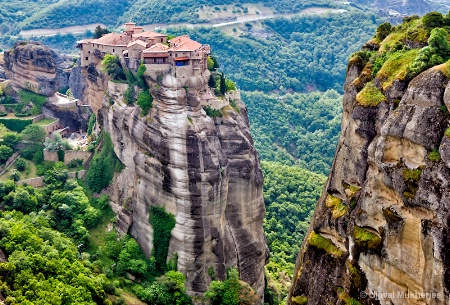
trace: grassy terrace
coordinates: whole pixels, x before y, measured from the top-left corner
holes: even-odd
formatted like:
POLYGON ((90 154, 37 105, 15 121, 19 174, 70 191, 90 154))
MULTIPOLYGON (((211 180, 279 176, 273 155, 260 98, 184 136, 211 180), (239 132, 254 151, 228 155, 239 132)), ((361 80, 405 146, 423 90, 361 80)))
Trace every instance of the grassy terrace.
POLYGON ((53 123, 57 121, 57 119, 48 118, 44 118, 46 119, 43 119, 35 123, 37 125, 42 126, 46 126, 53 123))

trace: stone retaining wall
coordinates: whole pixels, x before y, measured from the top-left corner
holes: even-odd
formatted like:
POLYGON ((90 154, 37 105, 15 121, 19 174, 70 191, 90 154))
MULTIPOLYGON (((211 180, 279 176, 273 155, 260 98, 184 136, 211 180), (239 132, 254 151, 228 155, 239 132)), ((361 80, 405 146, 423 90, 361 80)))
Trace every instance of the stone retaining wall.
MULTIPOLYGON (((87 151, 83 151, 65 150, 64 158, 64 162, 65 164, 69 164, 72 160, 77 159, 82 159, 84 164, 87 160, 88 160, 92 153, 87 151)), ((57 151, 52 151, 44 150, 44 160, 46 161, 59 162, 58 158, 57 151)))

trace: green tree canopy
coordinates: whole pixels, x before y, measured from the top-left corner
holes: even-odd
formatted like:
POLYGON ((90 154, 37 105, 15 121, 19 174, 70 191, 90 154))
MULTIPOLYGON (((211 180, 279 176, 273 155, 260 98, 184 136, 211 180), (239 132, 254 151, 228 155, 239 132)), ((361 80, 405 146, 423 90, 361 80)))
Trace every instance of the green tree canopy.
POLYGON ((101 66, 102 66, 101 71, 108 74, 113 80, 117 80, 126 81, 127 79, 122 66, 118 57, 107 53, 102 61, 101 66))
POLYGON ((445 29, 441 28, 434 28, 431 32, 430 36, 428 40, 428 44, 435 52, 435 53, 443 58, 445 58, 449 56, 450 46, 448 40, 448 33, 445 29))
POLYGON ((106 34, 110 33, 110 32, 107 28, 103 28, 99 25, 94 29, 93 38, 96 39, 97 39, 101 37, 106 34))
POLYGON ((429 28, 431 28, 440 27, 444 25, 444 15, 443 17, 442 13, 436 12, 429 12, 423 16, 422 20, 424 27, 429 28))
POLYGON ((24 130, 21 133, 22 139, 26 141, 37 143, 43 143, 44 140, 46 136, 46 132, 45 132, 44 128, 36 124, 33 124, 26 126, 24 130))
POLYGON ((13 152, 13 150, 9 147, 5 145, 0 145, 0 163, 4 163, 5 162, 12 156, 13 152))
POLYGON ((391 33, 392 29, 392 25, 388 22, 384 22, 377 28, 376 33, 376 37, 381 41, 383 40, 391 33))

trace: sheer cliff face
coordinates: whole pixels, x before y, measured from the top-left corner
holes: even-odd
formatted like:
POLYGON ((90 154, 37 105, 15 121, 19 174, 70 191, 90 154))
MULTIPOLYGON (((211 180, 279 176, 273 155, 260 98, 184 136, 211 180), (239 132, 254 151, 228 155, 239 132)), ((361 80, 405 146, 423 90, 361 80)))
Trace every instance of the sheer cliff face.
POLYGON ((241 279, 257 289, 258 295, 263 296, 264 280, 263 268, 267 253, 262 225, 264 213, 262 190, 263 179, 258 157, 250 134, 246 108, 237 95, 230 97, 237 101, 239 112, 229 106, 222 109, 223 117, 210 118, 203 109, 206 103, 200 99, 208 90, 209 71, 202 76, 178 78, 168 71, 155 74, 148 67, 146 77, 154 99, 150 115, 141 118, 139 107, 126 106, 122 101, 123 92, 128 86, 105 81, 105 76, 92 66, 84 71, 88 85, 85 93, 98 115, 103 129, 111 135, 117 155, 126 167, 115 179, 110 190, 118 220, 117 225, 122 232, 130 232, 137 240, 147 255, 151 255, 153 244, 153 229, 149 222, 149 206, 163 206, 166 211, 175 215, 176 225, 171 234, 169 257, 178 254, 178 270, 187 275, 187 287, 191 294, 203 293, 209 284, 212 270, 217 279, 224 279, 227 267, 236 267, 239 271, 241 279))
POLYGON ((324 191, 317 205, 308 235, 302 246, 298 259, 288 304, 353 304, 351 298, 365 304, 449 304, 450 278, 450 192, 450 137, 443 132, 449 127, 450 85, 448 77, 443 74, 443 65, 431 68, 413 79, 408 85, 397 79, 385 92, 387 100, 374 107, 361 107, 355 99, 364 79, 362 64, 354 61, 349 63, 343 101, 343 114, 342 131, 332 169, 324 191), (426 296, 422 293, 436 294, 426 296))

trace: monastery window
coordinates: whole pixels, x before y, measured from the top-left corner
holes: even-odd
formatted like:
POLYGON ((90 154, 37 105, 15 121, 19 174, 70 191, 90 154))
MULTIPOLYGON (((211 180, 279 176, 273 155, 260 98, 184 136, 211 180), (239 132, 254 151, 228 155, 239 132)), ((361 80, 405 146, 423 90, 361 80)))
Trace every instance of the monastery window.
POLYGON ((85 58, 87 62, 88 58, 88 57, 85 58))
POLYGON ((112 51, 114 52, 116 50, 113 49, 112 51))
POLYGON ((160 42, 163 42, 163 38, 162 39, 161 37, 160 42))

